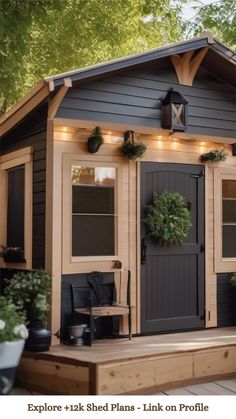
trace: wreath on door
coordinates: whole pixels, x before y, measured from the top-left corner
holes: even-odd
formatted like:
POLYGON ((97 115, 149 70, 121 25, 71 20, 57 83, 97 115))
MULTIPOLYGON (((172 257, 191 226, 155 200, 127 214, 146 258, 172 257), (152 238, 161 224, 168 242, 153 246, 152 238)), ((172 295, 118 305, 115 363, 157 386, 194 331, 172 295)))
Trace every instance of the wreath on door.
POLYGON ((164 193, 154 193, 152 204, 146 207, 146 217, 144 221, 149 229, 151 236, 161 244, 165 246, 181 245, 187 236, 192 225, 191 218, 190 205, 182 195, 177 193, 162 192, 164 193))

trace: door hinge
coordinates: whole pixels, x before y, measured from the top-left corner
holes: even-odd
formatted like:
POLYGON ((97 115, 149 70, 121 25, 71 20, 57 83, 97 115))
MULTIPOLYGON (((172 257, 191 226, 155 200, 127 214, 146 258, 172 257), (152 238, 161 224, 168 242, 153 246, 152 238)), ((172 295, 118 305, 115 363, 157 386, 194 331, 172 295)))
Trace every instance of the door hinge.
POLYGON ((191 177, 194 178, 199 178, 204 177, 204 172, 202 169, 201 172, 198 174, 192 174, 191 177))
POLYGON ((141 264, 144 265, 146 264, 147 251, 147 247, 145 238, 143 238, 141 242, 141 264))

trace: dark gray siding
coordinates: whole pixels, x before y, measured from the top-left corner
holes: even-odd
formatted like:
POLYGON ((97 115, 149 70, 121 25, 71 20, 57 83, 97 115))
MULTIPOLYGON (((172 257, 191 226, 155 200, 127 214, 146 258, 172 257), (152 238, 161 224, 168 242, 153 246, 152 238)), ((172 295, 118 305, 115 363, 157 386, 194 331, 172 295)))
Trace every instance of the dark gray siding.
POLYGON ((45 208, 46 176, 46 139, 47 105, 42 106, 31 114, 20 124, 13 130, 3 137, 2 136, 1 143, 0 154, 4 154, 29 146, 33 146, 33 237, 32 260, 32 264, 33 268, 45 268, 45 208))
POLYGON ((33 165, 33 243, 32 254, 33 268, 45 268, 45 221, 46 207, 45 209, 46 201, 46 130, 44 133, 45 139, 34 146, 33 165))
POLYGON ((230 276, 233 274, 225 273, 217 274, 217 318, 218 326, 231 326, 236 324, 236 287, 232 287, 230 283, 230 276))
POLYGON ((151 127, 161 127, 161 101, 165 96, 168 90, 172 87, 179 91, 189 102, 189 125, 188 132, 200 134, 232 137, 236 136, 235 99, 235 91, 229 86, 217 79, 205 70, 200 70, 192 87, 183 86, 179 85, 173 69, 169 66, 161 69, 150 67, 141 66, 139 70, 127 71, 111 76, 107 76, 96 81, 84 82, 68 91, 59 108, 56 117, 71 118, 128 124, 151 127))

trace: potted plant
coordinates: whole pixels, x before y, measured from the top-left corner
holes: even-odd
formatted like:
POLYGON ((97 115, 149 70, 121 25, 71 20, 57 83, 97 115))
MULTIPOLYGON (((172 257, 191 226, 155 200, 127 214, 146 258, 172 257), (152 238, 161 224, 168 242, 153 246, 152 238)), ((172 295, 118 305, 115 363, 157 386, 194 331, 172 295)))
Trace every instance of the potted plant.
POLYGON ((11 300, 1 295, 0 300, 0 394, 4 395, 8 394, 12 387, 14 382, 16 369, 19 363, 25 342, 28 336, 28 331, 25 325, 25 317, 23 313, 18 312, 16 307, 11 300))
POLYGON ((200 158, 202 162, 216 162, 225 161, 227 157, 227 155, 224 150, 224 149, 219 150, 215 149, 217 150, 212 150, 207 153, 203 154, 202 154, 200 158))
POLYGON ((0 253, 0 255, 4 260, 5 262, 24 263, 25 263, 24 253, 22 248, 20 247, 3 247, 3 249, 0 253))
POLYGON ((16 272, 10 280, 6 280, 7 284, 5 291, 5 295, 12 299, 12 300, 18 309, 25 312, 28 326, 29 328, 29 337, 26 343, 25 349, 35 352, 38 351, 45 351, 49 350, 51 339, 51 332, 46 329, 47 321, 47 314, 50 308, 51 290, 51 275, 43 270, 31 270, 27 271, 16 272))
POLYGON ((124 140, 123 144, 121 148, 122 153, 126 156, 131 160, 136 160, 142 157, 144 154, 146 150, 146 145, 141 142, 138 142, 134 140, 134 132, 132 131, 126 131, 124 134, 124 140))
POLYGON ((87 142, 88 147, 88 151, 91 153, 96 153, 99 149, 102 144, 103 144, 104 140, 101 132, 101 128, 98 126, 96 127, 95 127, 88 139, 88 144, 87 142))

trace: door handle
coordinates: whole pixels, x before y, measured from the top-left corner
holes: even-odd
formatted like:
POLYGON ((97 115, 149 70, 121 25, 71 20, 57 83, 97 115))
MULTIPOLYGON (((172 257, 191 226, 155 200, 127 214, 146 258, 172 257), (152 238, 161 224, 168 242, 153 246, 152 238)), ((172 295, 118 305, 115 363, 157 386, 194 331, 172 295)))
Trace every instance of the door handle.
POLYGON ((142 265, 146 264, 146 260, 147 248, 146 241, 144 237, 141 242, 141 263, 142 265))
POLYGON ((205 245, 202 243, 200 247, 200 251, 201 253, 205 251, 205 245))

